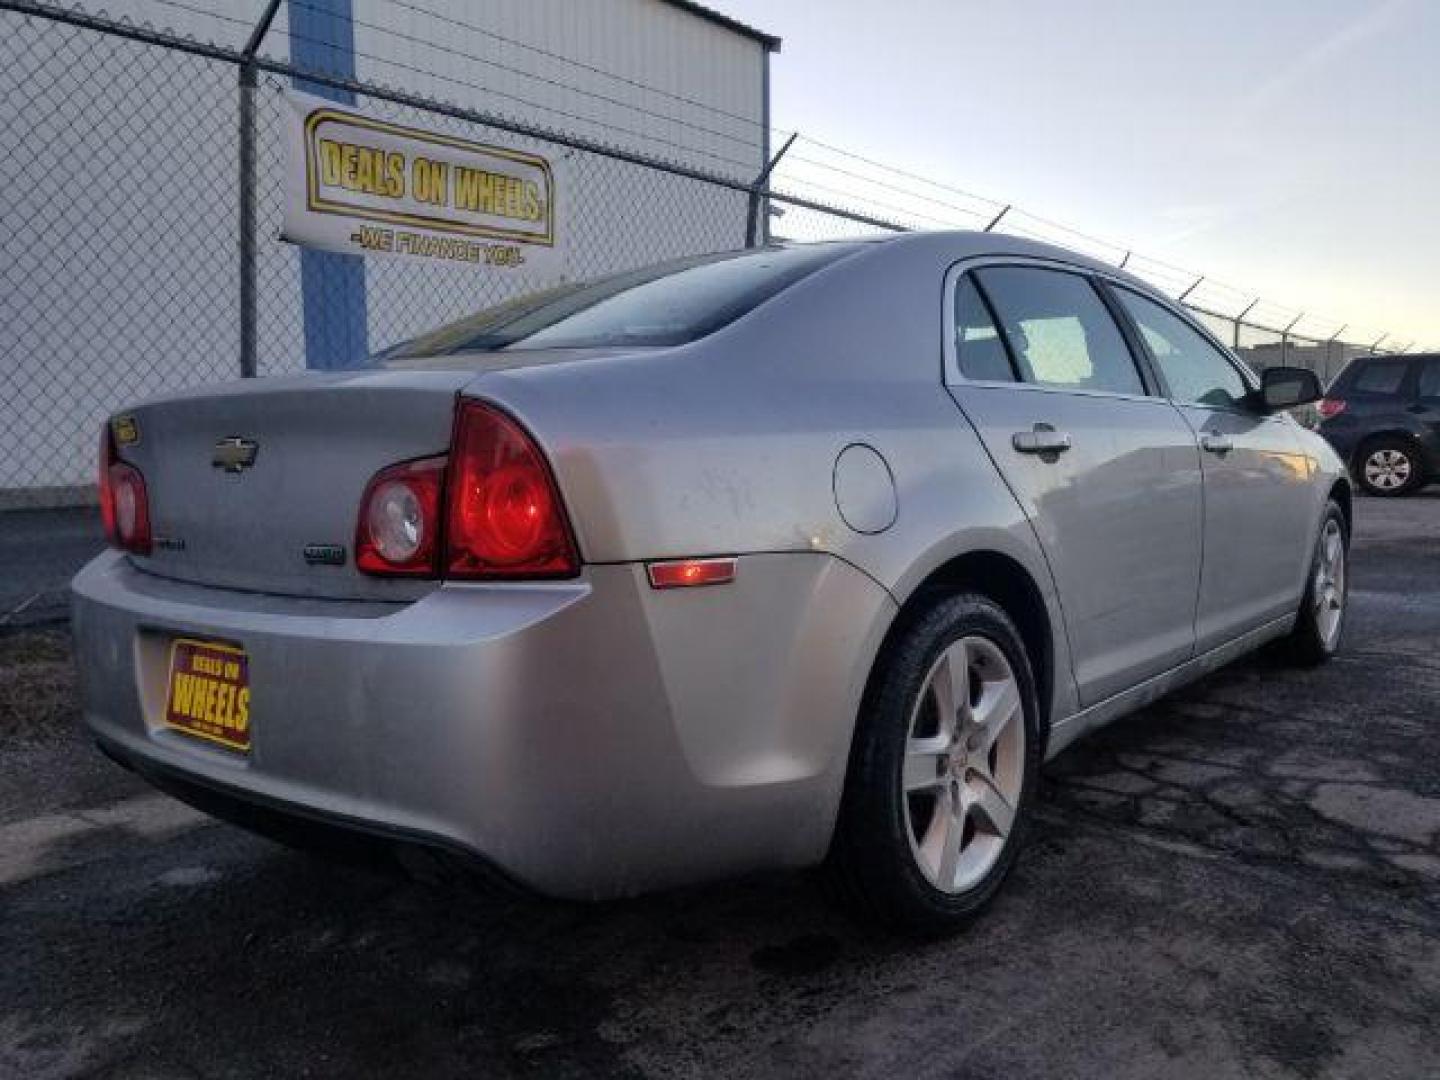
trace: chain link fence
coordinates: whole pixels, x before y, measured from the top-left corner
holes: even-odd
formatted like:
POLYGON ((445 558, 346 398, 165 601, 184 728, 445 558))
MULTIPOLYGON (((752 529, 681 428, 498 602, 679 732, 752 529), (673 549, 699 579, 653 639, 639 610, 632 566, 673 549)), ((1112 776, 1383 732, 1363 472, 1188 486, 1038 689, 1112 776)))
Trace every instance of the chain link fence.
MULTIPOLYGON (((306 68, 234 45, 218 45, 70 7, 19 0, 0 0, 0 372, 0 510, 78 504, 91 499, 95 444, 104 416, 131 401, 241 375, 248 348, 261 376, 352 364, 364 355, 520 292, 556 284, 555 273, 499 277, 460 264, 331 254, 307 269, 315 254, 279 240, 284 201, 285 88, 300 83, 396 123, 563 159, 570 201, 567 277, 580 279, 673 257, 742 247, 753 233, 809 241, 941 225, 996 228, 1087 249, 1072 238, 1047 234, 1019 212, 937 222, 861 192, 851 208, 828 201, 847 190, 778 176, 762 190, 763 152, 751 163, 734 149, 669 156, 555 130, 356 79, 352 73, 306 68), (313 318, 315 308, 341 307, 357 278, 367 299, 359 320, 313 318), (242 71, 253 76, 253 169, 242 152, 242 71), (254 317, 243 318, 241 296, 248 273, 254 273, 254 317), (254 197, 250 254, 242 243, 246 194, 254 197)), ((1189 301, 1218 335, 1257 366, 1300 363, 1329 378, 1365 345, 1302 335, 1249 309, 1238 315, 1193 285, 1189 301)), ((1160 265, 1108 256, 1178 296, 1160 265)), ((243 33, 252 20, 208 12, 243 33)), ((188 9, 176 0, 151 0, 165 9, 188 9)))
POLYGON ((164 48, 61 23, 0 10, 0 188, 4 225, 0 233, 0 369, 4 374, 0 416, 0 507, 65 504, 88 493, 102 417, 125 401, 236 375, 236 235, 234 73, 229 65, 194 53, 164 48), (214 155, 193 154, 195 139, 215 140, 221 149, 214 155))

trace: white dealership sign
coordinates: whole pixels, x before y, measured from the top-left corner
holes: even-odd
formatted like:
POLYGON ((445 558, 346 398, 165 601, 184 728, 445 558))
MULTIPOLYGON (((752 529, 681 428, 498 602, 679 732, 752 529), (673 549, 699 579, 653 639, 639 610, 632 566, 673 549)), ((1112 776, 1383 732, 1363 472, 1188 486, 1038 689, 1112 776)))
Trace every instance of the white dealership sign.
POLYGON ((557 211, 556 162, 537 155, 403 126, 340 107, 321 98, 286 90, 291 120, 287 134, 287 192, 282 238, 297 244, 350 254, 391 255, 471 264, 506 271, 560 271, 563 255, 557 211))

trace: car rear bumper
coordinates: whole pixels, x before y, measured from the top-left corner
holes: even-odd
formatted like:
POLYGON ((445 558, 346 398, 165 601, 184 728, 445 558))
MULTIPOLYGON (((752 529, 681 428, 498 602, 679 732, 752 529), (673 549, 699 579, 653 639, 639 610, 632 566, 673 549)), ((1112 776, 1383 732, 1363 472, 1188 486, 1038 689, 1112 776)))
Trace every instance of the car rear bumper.
POLYGON ((497 893, 522 893, 525 889, 476 852, 437 836, 412 832, 372 820, 355 820, 311 806, 279 802, 247 788, 235 787, 197 776, 193 771, 176 770, 148 756, 137 756, 97 734, 95 743, 107 757, 149 782, 152 786, 212 816, 293 847, 317 852, 347 863, 357 863, 377 869, 399 871, 422 880, 454 880, 479 885, 497 893))
POLYGON ((402 604, 304 600, 214 589, 155 577, 106 552, 75 578, 73 623, 86 723, 112 754, 164 785, 179 783, 297 818, 307 817, 472 855, 511 879, 549 895, 578 898, 613 896, 762 867, 812 864, 824 855, 837 807, 854 717, 872 654, 893 610, 887 593, 859 571, 828 556, 803 553, 743 556, 734 585, 654 592, 639 565, 590 566, 575 582, 441 586, 419 601, 402 604), (177 635, 217 640, 244 648, 251 674, 252 747, 245 756, 212 746, 163 725, 170 643, 177 635))

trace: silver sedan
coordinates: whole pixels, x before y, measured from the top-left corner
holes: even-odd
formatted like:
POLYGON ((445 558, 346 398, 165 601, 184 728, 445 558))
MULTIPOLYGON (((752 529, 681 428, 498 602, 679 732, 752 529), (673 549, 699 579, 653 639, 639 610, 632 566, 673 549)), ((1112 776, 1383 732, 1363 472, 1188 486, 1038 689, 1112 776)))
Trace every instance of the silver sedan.
POLYGON ((992 235, 955 232, 697 257, 514 300, 389 350, 358 370, 247 382, 151 400, 113 416, 102 437, 101 495, 111 546, 74 580, 74 624, 87 724, 105 752, 158 785, 220 815, 289 839, 363 843, 417 865, 466 865, 555 897, 604 898, 765 868, 823 866, 861 910, 890 925, 931 933, 960 925, 991 898, 1014 863, 1043 762, 1080 735, 1276 638, 1300 663, 1322 662, 1337 650, 1344 625, 1352 487, 1336 454, 1285 411, 1320 396, 1312 373, 1279 367, 1257 378, 1183 310, 1136 279, 1064 250, 992 235))

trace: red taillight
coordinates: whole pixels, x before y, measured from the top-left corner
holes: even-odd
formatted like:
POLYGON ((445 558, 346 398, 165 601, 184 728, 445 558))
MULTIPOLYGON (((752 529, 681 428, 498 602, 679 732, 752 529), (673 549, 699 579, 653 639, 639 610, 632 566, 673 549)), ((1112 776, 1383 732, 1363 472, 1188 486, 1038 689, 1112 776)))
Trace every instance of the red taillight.
POLYGON ((99 497, 102 521, 107 541, 112 545, 136 554, 148 555, 152 547, 152 540, 147 491, 142 474, 134 467, 118 460, 108 423, 102 433, 100 452, 99 483, 99 497))
POLYGON ((146 487, 141 472, 127 464, 119 463, 111 467, 111 483, 114 508, 115 531, 121 546, 132 553, 146 555, 150 553, 152 544, 146 487))
POLYGON ((1342 399, 1325 398, 1318 403, 1317 408, 1321 418, 1330 419, 1344 412, 1348 403, 1342 399))
POLYGON ((444 575, 461 578, 571 577, 579 571, 578 556, 561 500, 547 464, 531 437, 508 415, 483 402, 463 402, 458 410, 447 492, 447 519, 444 575))
POLYGON ((98 471, 98 496, 104 534, 108 543, 118 546, 119 542, 116 534, 114 508, 110 474, 110 470, 115 461, 113 441, 109 423, 102 428, 99 450, 98 471))
POLYGON ((368 574, 483 579, 557 578, 579 573, 579 560, 561 500, 549 468, 535 443, 513 419, 492 405, 463 401, 458 409, 450 454, 391 466, 372 478, 362 500, 356 540, 356 565, 368 574))
POLYGON ((432 576, 436 570, 442 520, 441 503, 446 458, 441 456, 398 464, 381 471, 368 484, 362 501, 356 541, 356 566, 366 573, 406 576, 432 576))

